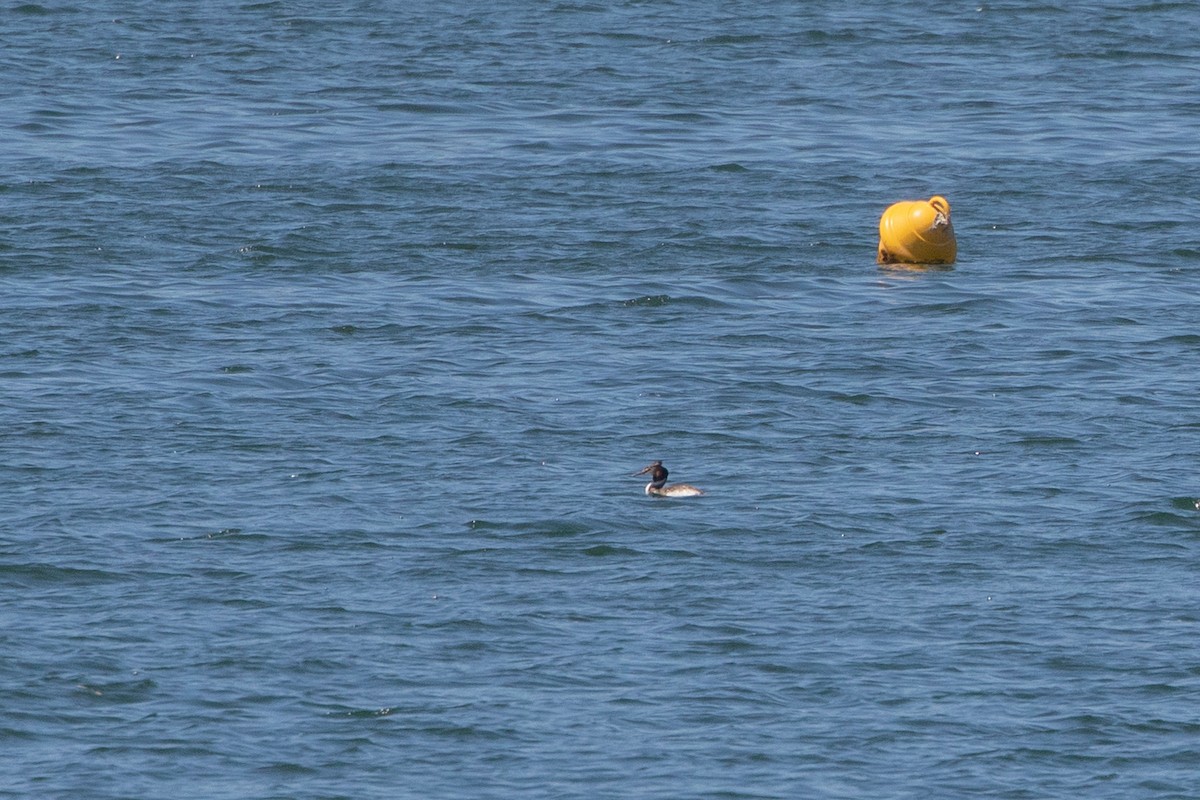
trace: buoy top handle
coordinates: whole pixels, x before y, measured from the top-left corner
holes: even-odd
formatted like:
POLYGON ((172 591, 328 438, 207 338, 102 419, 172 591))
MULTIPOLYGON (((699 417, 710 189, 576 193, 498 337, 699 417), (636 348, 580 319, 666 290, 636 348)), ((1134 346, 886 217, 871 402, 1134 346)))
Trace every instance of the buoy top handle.
POLYGON ((939 195, 935 195, 929 199, 930 205, 937 211, 943 214, 948 218, 950 215, 950 205, 946 198, 939 195))

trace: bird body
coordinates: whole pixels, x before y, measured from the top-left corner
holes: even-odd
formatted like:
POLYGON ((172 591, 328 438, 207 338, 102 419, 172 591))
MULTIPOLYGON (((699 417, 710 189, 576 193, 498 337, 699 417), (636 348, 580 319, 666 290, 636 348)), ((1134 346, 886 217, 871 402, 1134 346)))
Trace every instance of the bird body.
POLYGON ((697 487, 686 484, 680 484, 666 485, 669 472, 663 465, 661 461, 656 461, 634 475, 651 474, 651 481, 645 486, 645 493, 650 496, 667 497, 690 497, 703 495, 705 492, 697 487))

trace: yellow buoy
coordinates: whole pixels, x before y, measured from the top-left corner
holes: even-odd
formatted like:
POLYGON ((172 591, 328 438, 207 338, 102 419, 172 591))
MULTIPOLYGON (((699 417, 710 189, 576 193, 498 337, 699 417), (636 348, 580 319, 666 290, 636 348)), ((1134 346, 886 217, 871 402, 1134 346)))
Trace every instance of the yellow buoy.
POLYGON ((954 263, 956 256, 956 241, 950 217, 950 205, 943 196, 934 196, 928 200, 896 202, 885 210, 880 221, 880 240, 878 252, 878 263, 945 264, 954 263))

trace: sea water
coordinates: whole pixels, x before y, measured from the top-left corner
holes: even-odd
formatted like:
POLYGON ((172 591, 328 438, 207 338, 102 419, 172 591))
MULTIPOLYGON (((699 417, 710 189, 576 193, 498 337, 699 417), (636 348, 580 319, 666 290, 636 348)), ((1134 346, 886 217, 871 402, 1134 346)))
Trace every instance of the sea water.
POLYGON ((0 18, 0 798, 1193 798, 1200 790, 1200 481, 1198 475, 1200 29, 1193 2, 521 2, 10 2, 0 18), (874 262, 878 216, 890 202, 935 194, 951 201, 960 257, 951 270, 881 269, 874 262), (654 459, 708 494, 680 502, 646 497, 636 472, 654 459))

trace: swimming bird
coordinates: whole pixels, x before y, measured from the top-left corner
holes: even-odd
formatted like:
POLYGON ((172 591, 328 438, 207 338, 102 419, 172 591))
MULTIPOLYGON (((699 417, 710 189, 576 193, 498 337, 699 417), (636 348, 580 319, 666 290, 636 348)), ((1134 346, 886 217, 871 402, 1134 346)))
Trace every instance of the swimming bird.
POLYGON ((651 480, 645 488, 645 493, 650 496, 671 497, 689 497, 703 495, 704 491, 694 486, 682 484, 665 485, 669 474, 667 469, 663 466, 661 461, 656 461, 633 475, 651 474, 651 480))

